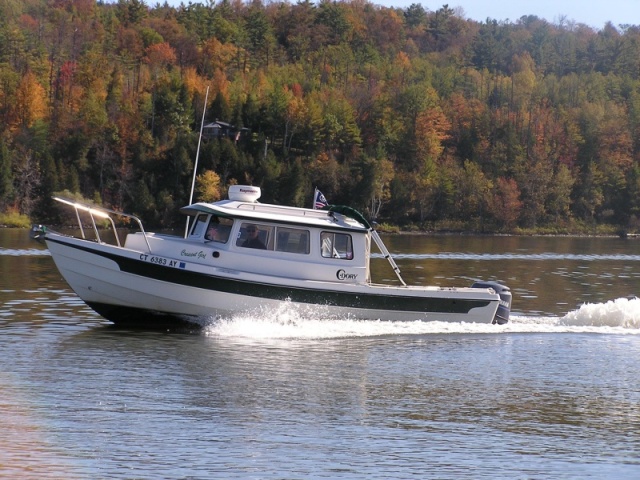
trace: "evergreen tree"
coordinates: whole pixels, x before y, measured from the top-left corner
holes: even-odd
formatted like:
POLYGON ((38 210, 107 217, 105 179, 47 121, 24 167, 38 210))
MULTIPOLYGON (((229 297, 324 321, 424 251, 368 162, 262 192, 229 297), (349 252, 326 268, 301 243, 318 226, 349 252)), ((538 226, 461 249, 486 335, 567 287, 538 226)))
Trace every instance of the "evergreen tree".
POLYGON ((12 159, 10 151, 5 142, 0 137, 0 208, 2 211, 6 211, 7 207, 13 203, 14 199, 14 188, 13 184, 14 180, 12 170, 12 159))

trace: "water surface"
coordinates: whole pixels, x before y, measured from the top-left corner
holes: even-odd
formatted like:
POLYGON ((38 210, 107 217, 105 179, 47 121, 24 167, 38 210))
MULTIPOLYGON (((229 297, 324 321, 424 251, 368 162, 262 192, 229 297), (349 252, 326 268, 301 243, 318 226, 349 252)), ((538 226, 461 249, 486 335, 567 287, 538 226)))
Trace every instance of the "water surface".
MULTIPOLYGON (((504 281, 514 291, 514 314, 509 325, 448 324, 437 322, 362 322, 324 319, 288 306, 258 315, 223 319, 196 333, 139 332, 117 329, 85 306, 60 278, 46 249, 28 241, 26 231, 0 230, 0 351, 0 478, 69 479, 122 478, 352 479, 415 478, 640 478, 640 301, 635 297, 639 289, 640 242, 616 239, 384 236, 408 283, 462 286, 480 278, 504 281)), ((381 257, 373 260, 376 278, 398 281, 381 257)))

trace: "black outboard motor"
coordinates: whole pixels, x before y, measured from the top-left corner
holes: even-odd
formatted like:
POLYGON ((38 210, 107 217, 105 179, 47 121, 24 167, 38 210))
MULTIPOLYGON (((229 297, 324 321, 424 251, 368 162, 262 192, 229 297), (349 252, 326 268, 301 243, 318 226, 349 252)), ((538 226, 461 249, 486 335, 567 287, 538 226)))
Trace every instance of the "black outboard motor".
POLYGON ((500 325, 508 323, 511 308, 512 296, 510 288, 494 281, 482 281, 473 283, 472 288, 492 288, 500 297, 499 305, 493 320, 492 324, 498 324, 500 325))

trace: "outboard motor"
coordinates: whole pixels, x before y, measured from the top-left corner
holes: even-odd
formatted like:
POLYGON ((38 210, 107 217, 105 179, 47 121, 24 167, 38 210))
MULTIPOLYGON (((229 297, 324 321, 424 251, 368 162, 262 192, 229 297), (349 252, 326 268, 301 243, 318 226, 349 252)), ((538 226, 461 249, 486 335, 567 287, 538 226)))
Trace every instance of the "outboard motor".
POLYGON ((472 288, 492 288, 500 297, 500 302, 492 323, 501 325, 508 323, 511 308, 512 296, 510 288, 494 281, 482 281, 473 283, 472 288))

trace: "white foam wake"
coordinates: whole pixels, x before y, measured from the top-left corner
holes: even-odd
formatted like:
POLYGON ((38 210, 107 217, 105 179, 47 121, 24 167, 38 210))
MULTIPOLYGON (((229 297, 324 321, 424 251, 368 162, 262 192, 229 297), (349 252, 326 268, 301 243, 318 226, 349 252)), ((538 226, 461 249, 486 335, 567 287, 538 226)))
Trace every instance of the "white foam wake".
POLYGON ((12 249, 0 248, 0 256, 50 256, 50 252, 48 250, 42 249, 33 248, 29 249, 12 249))
POLYGON ((624 298, 620 298, 603 304, 584 304, 577 310, 570 312, 562 319, 565 324, 571 326, 597 326, 620 327, 628 329, 640 329, 640 299, 636 298, 630 299, 624 298))
POLYGON ((407 322, 400 322, 373 320, 367 321, 344 318, 331 318, 323 314, 320 308, 301 308, 287 303, 275 310, 264 310, 248 315, 238 315, 228 319, 218 319, 207 326, 205 330, 208 335, 260 339, 279 339, 283 338, 310 339, 364 337, 391 335, 460 334, 556 333, 589 333, 635 335, 640 334, 640 298, 631 299, 621 298, 609 302, 597 304, 586 304, 562 317, 512 316, 509 323, 505 325, 417 321, 407 322))

